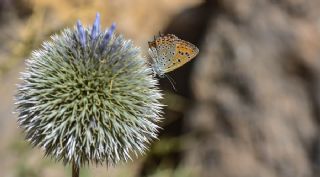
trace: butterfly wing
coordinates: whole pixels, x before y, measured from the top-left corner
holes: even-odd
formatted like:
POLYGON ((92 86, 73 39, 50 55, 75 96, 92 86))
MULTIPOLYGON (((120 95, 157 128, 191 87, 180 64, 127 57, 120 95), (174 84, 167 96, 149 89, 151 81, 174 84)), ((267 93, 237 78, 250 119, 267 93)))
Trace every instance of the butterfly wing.
POLYGON ((158 54, 158 59, 160 63, 164 64, 165 67, 168 63, 172 62, 172 60, 175 54, 175 46, 174 42, 166 41, 164 42, 160 45, 158 45, 158 50, 157 48, 158 54))
POLYGON ((171 61, 168 61, 167 65, 165 67, 164 72, 166 73, 174 70, 180 67, 191 60, 198 54, 199 50, 196 46, 186 41, 179 39, 175 39, 174 43, 172 43, 176 46, 174 47, 175 51, 173 53, 175 54, 171 57, 171 61))
POLYGON ((156 45, 157 55, 157 61, 155 61, 155 63, 163 72, 167 65, 172 62, 173 57, 175 54, 175 43, 176 39, 179 39, 175 36, 170 34, 169 35, 163 36, 159 38, 157 38, 154 42, 155 47, 156 45))

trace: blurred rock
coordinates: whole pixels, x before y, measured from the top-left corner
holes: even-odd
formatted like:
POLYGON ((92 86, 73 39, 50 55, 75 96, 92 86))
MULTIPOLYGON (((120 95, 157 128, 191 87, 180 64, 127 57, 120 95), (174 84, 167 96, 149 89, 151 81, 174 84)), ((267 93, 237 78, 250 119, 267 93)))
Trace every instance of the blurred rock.
POLYGON ((195 105, 187 116, 185 124, 185 132, 191 132, 192 138, 184 142, 186 147, 184 164, 197 170, 200 176, 207 177, 211 176, 228 177, 314 177, 319 176, 320 149, 319 144, 320 90, 320 30, 319 26, 320 6, 320 1, 286 0, 244 0, 240 1, 220 0, 217 6, 212 6, 212 10, 220 12, 211 16, 208 29, 200 50, 200 55, 195 64, 192 79, 193 94, 195 95, 195 105))
POLYGON ((12 16, 16 16, 21 19, 26 18, 32 13, 32 8, 30 2, 27 0, 1 0, 0 3, 0 26, 4 25, 2 24, 7 24, 8 21, 10 21, 10 15, 12 16))

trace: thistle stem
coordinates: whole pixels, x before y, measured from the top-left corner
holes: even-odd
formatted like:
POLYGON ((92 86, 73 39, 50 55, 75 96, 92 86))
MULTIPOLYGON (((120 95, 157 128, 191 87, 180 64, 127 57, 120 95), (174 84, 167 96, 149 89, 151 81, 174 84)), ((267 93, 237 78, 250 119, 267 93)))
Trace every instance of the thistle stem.
POLYGON ((72 164, 72 177, 79 177, 79 169, 80 171, 79 166, 76 165, 74 161, 72 164))

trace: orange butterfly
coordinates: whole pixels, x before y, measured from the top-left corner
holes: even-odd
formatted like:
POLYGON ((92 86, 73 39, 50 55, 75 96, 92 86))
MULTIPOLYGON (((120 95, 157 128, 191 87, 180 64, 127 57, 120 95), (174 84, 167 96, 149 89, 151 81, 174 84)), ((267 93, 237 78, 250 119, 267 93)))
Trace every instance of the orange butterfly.
POLYGON ((153 40, 153 41, 148 43, 149 45, 149 49, 148 51, 151 58, 152 62, 151 66, 155 75, 162 77, 167 73, 172 71, 180 67, 194 58, 198 54, 199 50, 196 46, 186 41, 180 39, 171 33, 166 35, 160 35, 153 40))

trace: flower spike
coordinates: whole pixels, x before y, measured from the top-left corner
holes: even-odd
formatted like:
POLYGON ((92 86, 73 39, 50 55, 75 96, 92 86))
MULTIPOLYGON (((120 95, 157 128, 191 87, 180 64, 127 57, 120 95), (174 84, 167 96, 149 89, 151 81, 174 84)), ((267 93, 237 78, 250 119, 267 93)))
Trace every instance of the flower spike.
POLYGON ((83 27, 80 20, 78 20, 77 23, 78 36, 82 47, 84 48, 86 43, 86 35, 83 27))
POLYGON ((105 35, 103 40, 100 46, 101 51, 105 50, 104 49, 107 45, 110 40, 110 39, 116 28, 116 24, 114 23, 112 23, 111 27, 110 27, 105 35))
POLYGON ((91 38, 94 42, 95 40, 99 34, 100 32, 100 15, 98 12, 96 15, 96 18, 92 27, 91 36, 91 38))

